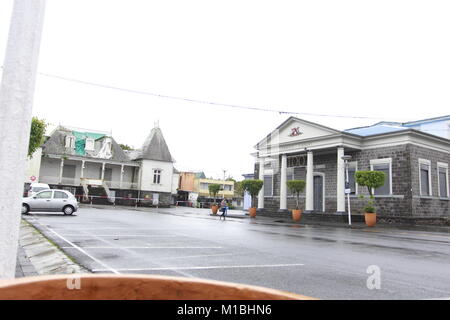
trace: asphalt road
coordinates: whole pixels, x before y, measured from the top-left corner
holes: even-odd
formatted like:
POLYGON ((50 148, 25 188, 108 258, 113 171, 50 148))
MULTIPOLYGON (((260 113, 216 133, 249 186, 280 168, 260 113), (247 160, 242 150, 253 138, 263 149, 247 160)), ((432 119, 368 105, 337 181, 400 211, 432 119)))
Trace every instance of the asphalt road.
POLYGON ((270 219, 230 218, 223 222, 216 217, 209 216, 209 210, 178 208, 143 211, 113 208, 82 208, 73 216, 38 213, 23 217, 35 225, 81 264, 92 271, 102 273, 127 273, 167 275, 202 278, 264 286, 297 293, 322 299, 441 299, 450 297, 450 233, 417 231, 375 227, 354 229, 301 224, 277 223, 270 219), (368 289, 367 279, 377 274, 367 273, 369 266, 374 270, 379 270, 379 282, 369 282, 373 285, 379 283, 379 288, 368 289))

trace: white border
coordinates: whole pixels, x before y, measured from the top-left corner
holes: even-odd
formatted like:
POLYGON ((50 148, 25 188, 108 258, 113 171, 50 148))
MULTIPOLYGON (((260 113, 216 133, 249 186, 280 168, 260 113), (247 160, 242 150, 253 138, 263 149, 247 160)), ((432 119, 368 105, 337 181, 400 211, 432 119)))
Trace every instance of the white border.
MULTIPOLYGON (((373 171, 373 165, 382 164, 389 164, 389 176, 390 186, 389 195, 393 195, 392 184, 392 158, 384 158, 380 159, 371 159, 370 162, 370 170, 373 171)), ((376 190, 372 190, 372 192, 375 196, 374 191, 376 190)))
POLYGON ((437 163, 437 170, 438 188, 438 196, 442 198, 448 198, 450 197, 449 182, 448 167, 448 163, 438 162, 437 163), (443 196, 443 195, 440 194, 440 187, 439 170, 441 168, 445 169, 446 175, 447 189, 447 194, 443 196))
POLYGON ((427 159, 418 158, 419 168, 419 192, 420 196, 432 196, 433 194, 432 190, 431 173, 431 161, 427 159), (423 165, 427 165, 429 168, 428 172, 429 186, 429 194, 423 194, 422 190, 421 179, 421 167, 422 163, 423 165))

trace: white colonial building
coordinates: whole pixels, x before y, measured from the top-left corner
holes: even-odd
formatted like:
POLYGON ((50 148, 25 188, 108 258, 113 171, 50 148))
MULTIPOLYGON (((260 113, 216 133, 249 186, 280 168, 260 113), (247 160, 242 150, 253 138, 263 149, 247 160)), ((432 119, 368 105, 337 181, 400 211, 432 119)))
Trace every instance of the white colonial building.
POLYGON ((47 137, 43 145, 35 153, 28 163, 25 180, 27 184, 34 182, 47 183, 53 188, 61 188, 72 192, 82 201, 97 203, 133 204, 167 206, 172 204, 177 192, 178 182, 178 173, 174 168, 174 160, 165 141, 160 128, 155 126, 140 149, 131 151, 122 150, 110 133, 106 132, 69 127, 60 125, 47 137))

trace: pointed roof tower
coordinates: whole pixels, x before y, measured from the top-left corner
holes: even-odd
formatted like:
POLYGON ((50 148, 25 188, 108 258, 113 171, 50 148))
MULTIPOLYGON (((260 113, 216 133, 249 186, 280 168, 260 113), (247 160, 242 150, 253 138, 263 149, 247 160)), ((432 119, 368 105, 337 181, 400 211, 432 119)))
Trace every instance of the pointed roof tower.
POLYGON ((173 159, 164 138, 161 130, 159 127, 158 123, 155 123, 155 127, 154 127, 142 146, 140 154, 137 156, 136 160, 141 159, 154 160, 170 162, 173 162, 173 159))

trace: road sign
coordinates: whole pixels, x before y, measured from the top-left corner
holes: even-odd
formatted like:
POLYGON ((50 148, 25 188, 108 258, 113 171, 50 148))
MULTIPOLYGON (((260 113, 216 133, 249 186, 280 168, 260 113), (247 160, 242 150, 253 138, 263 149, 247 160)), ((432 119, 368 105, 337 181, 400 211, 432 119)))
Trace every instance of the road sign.
POLYGON ((31 176, 30 179, 33 183, 36 179, 36 177, 35 176, 31 176))

